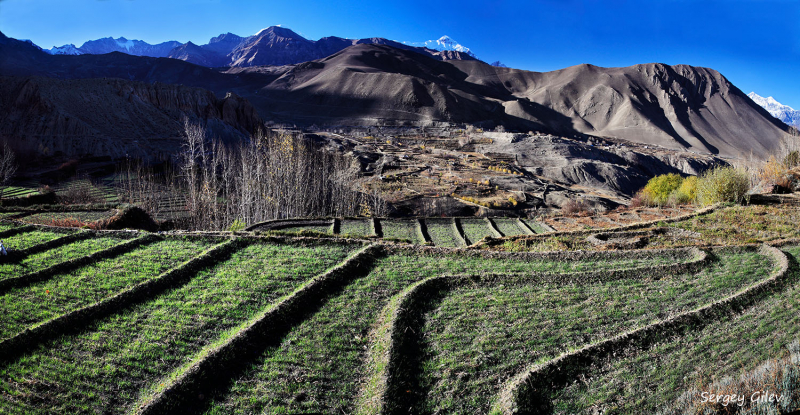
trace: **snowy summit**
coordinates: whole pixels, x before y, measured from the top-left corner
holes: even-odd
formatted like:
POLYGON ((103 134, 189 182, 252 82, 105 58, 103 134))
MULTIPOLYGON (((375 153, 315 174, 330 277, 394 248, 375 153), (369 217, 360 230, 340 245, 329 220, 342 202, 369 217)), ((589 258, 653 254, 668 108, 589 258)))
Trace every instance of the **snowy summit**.
POLYGON ((470 50, 470 49, 460 44, 448 36, 445 35, 436 40, 429 40, 424 42, 424 46, 431 49, 439 51, 443 51, 450 50, 464 53, 472 57, 476 57, 470 50))
POLYGON ((800 126, 800 111, 795 110, 791 107, 780 103, 771 96, 765 98, 751 91, 748 95, 754 102, 765 109, 774 117, 779 119, 789 125, 800 126))

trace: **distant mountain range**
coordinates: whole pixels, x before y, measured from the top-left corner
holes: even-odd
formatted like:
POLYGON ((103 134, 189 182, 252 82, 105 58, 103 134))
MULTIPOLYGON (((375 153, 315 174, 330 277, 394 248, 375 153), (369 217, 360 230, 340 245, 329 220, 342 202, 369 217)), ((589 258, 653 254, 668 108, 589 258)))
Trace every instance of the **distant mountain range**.
POLYGON ((182 44, 174 40, 153 45, 140 40, 129 40, 123 37, 115 39, 109 37, 85 42, 80 48, 70 44, 43 50, 54 55, 64 55, 101 54, 120 52, 135 56, 168 57, 208 67, 244 67, 270 65, 277 66, 294 64, 324 58, 353 45, 362 44, 380 44, 422 53, 439 60, 462 60, 475 59, 475 55, 468 49, 446 36, 433 41, 410 45, 382 38, 349 39, 332 36, 313 41, 305 38, 287 28, 272 25, 251 36, 243 37, 227 32, 211 39, 208 44, 200 45, 190 42, 182 44))
MULTIPOLYGON (((653 63, 621 68, 605 68, 584 64, 549 72, 534 72, 489 65, 458 51, 437 51, 405 45, 379 38, 355 41, 333 37, 309 42, 287 29, 271 26, 246 40, 227 33, 204 45, 185 44, 178 47, 183 59, 156 58, 115 52, 98 55, 61 56, 48 54, 32 44, 0 35, 0 92, 0 136, 15 137, 33 149, 43 146, 67 154, 130 153, 147 141, 153 145, 179 137, 181 116, 211 121, 229 136, 250 132, 262 120, 309 126, 463 126, 468 123, 489 129, 502 124, 508 130, 544 132, 569 137, 599 137, 665 148, 734 157, 752 154, 764 158, 774 150, 790 127, 776 119, 714 69, 653 63), (216 68, 213 60, 232 48, 226 55, 236 67, 216 68), (330 55, 296 64, 285 64, 332 51, 330 55), (189 62, 205 58, 203 67, 189 62)), ((113 42, 129 51, 137 50, 135 42, 113 42)))
POLYGON ((752 100, 765 109, 774 117, 791 126, 800 127, 800 111, 794 110, 791 106, 784 105, 777 101, 772 96, 765 98, 753 92, 747 94, 752 100))

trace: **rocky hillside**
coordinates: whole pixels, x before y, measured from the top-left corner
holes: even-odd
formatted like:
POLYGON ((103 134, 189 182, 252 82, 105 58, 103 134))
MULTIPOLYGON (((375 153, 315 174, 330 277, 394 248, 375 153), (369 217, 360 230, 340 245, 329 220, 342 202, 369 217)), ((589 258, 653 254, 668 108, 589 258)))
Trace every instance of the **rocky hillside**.
POLYGON ((234 95, 219 99, 212 93, 203 89, 158 83, 154 84, 116 79, 96 79, 66 80, 36 77, 0 77, 0 137, 8 138, 13 146, 20 150, 47 155, 70 157, 107 155, 114 157, 134 157, 146 159, 163 159, 177 152, 183 135, 183 117, 207 125, 216 136, 231 139, 245 137, 252 133, 261 122, 254 108, 246 101, 234 95))

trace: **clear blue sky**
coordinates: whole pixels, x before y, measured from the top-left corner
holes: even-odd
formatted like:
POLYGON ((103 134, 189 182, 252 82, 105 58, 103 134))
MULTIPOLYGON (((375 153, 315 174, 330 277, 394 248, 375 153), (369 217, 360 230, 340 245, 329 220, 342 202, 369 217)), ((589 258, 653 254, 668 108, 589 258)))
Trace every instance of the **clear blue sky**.
POLYGON ((144 40, 150 43, 174 40, 205 44, 211 37, 227 32, 248 35, 273 24, 288 27, 312 40, 331 35, 353 38, 382 37, 400 41, 419 42, 448 35, 469 48, 480 58, 488 62, 499 60, 511 67, 539 71, 547 71, 583 63, 605 66, 623 66, 651 62, 703 66, 717 69, 746 93, 752 90, 764 96, 772 95, 780 102, 800 109, 800 0, 737 0, 715 1, 687 0, 542 0, 512 1, 494 0, 426 1, 410 0, 393 2, 332 0, 319 1, 195 0, 0 0, 0 31, 11 37, 31 40, 45 48, 110 36, 144 40))

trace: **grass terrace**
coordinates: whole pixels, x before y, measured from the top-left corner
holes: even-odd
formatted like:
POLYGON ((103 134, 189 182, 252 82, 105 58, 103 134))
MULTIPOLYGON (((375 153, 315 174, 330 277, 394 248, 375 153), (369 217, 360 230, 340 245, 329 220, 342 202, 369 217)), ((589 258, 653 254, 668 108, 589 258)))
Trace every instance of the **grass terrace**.
MULTIPOLYGON (((518 261, 499 259, 487 259, 462 255, 417 255, 412 252, 404 252, 377 259, 377 264, 369 274, 355 280, 322 305, 311 317, 292 329, 279 346, 269 348, 226 392, 214 398, 207 414, 247 413, 352 413, 361 382, 366 375, 365 359, 370 340, 370 331, 376 323, 380 312, 392 297, 413 283, 432 276, 463 273, 521 272, 630 267, 642 264, 646 260, 630 260, 587 262, 559 262, 546 260, 518 261)), ((664 262, 675 262, 665 256, 664 262)))
POLYGON ((529 219, 521 219, 524 223, 528 225, 536 234, 543 233, 547 232, 547 229, 539 222, 535 220, 529 219))
POLYGON ((430 219, 426 219, 427 231, 434 245, 441 247, 455 247, 464 246, 459 242, 458 234, 452 219, 440 219, 432 218, 430 219))
POLYGON ((466 237, 468 244, 474 244, 487 236, 495 237, 496 236, 489 226, 489 225, 484 219, 460 219, 461 225, 466 237))
POLYGON ((419 383, 421 389, 411 392, 420 395, 418 413, 487 413, 502 383, 534 362, 543 362, 571 350, 715 301, 768 276, 774 267, 770 259, 756 252, 719 255, 719 259, 697 274, 686 274, 653 281, 623 280, 600 284, 527 284, 523 279, 504 283, 499 281, 487 286, 468 285, 443 294, 443 299, 429 303, 423 333, 419 383))
POLYGON ((65 233, 56 232, 41 230, 32 230, 2 239, 4 246, 8 249, 20 250, 29 248, 33 246, 53 240, 68 235, 65 233))
MULTIPOLYGON (((611 413, 681 413, 688 408, 681 405, 688 403, 700 404, 700 391, 707 391, 710 383, 748 373, 764 362, 781 357, 787 353, 787 347, 800 339, 800 277, 796 269, 791 276, 789 286, 738 315, 728 316, 712 323, 701 329, 691 331, 679 338, 664 339, 647 350, 628 350, 621 356, 606 360, 596 369, 585 374, 586 383, 576 383, 551 395, 557 413, 579 413, 594 405, 611 413)), ((797 260, 800 259, 800 246, 784 249, 797 260)), ((748 400, 753 391, 734 390, 733 393, 746 393, 748 400)), ((785 385, 775 385, 776 392, 780 388, 785 385)))
POLYGON ((523 229, 518 223, 517 219, 499 218, 492 219, 500 232, 505 236, 517 235, 521 235, 528 234, 527 230, 523 229))
POLYGON ((374 235, 370 223, 372 219, 342 219, 340 226, 340 234, 344 235, 363 236, 369 236, 374 235))
POLYGON ((155 277, 196 255, 211 245, 211 241, 195 238, 171 238, 136 248, 129 252, 113 258, 105 259, 66 274, 59 274, 50 279, 25 287, 14 288, 0 295, 0 339, 11 337, 32 326, 72 310, 89 305, 133 285, 155 277))
POLYGON ((126 240, 123 235, 117 235, 113 236, 102 236, 76 241, 57 248, 27 256, 15 262, 6 262, 0 263, 0 279, 18 277, 28 273, 38 271, 57 264, 66 261, 90 254, 113 246, 126 240))
POLYGON ((170 290, 135 307, 97 322, 82 334, 61 337, 39 348, 12 365, 0 369, 0 377, 5 389, 0 412, 51 413, 85 413, 124 412, 142 395, 146 395, 163 383, 166 376, 213 342, 234 333, 237 326, 314 276, 344 259, 353 248, 347 245, 320 244, 307 246, 254 243, 239 250, 229 259, 201 272, 185 285, 170 290), (38 378, 39 382, 29 382, 25 380, 38 378))
POLYGON ((416 221, 406 220, 396 220, 384 219, 380 221, 384 238, 389 238, 393 239, 406 240, 418 244, 424 243, 417 231, 417 225, 416 221))

